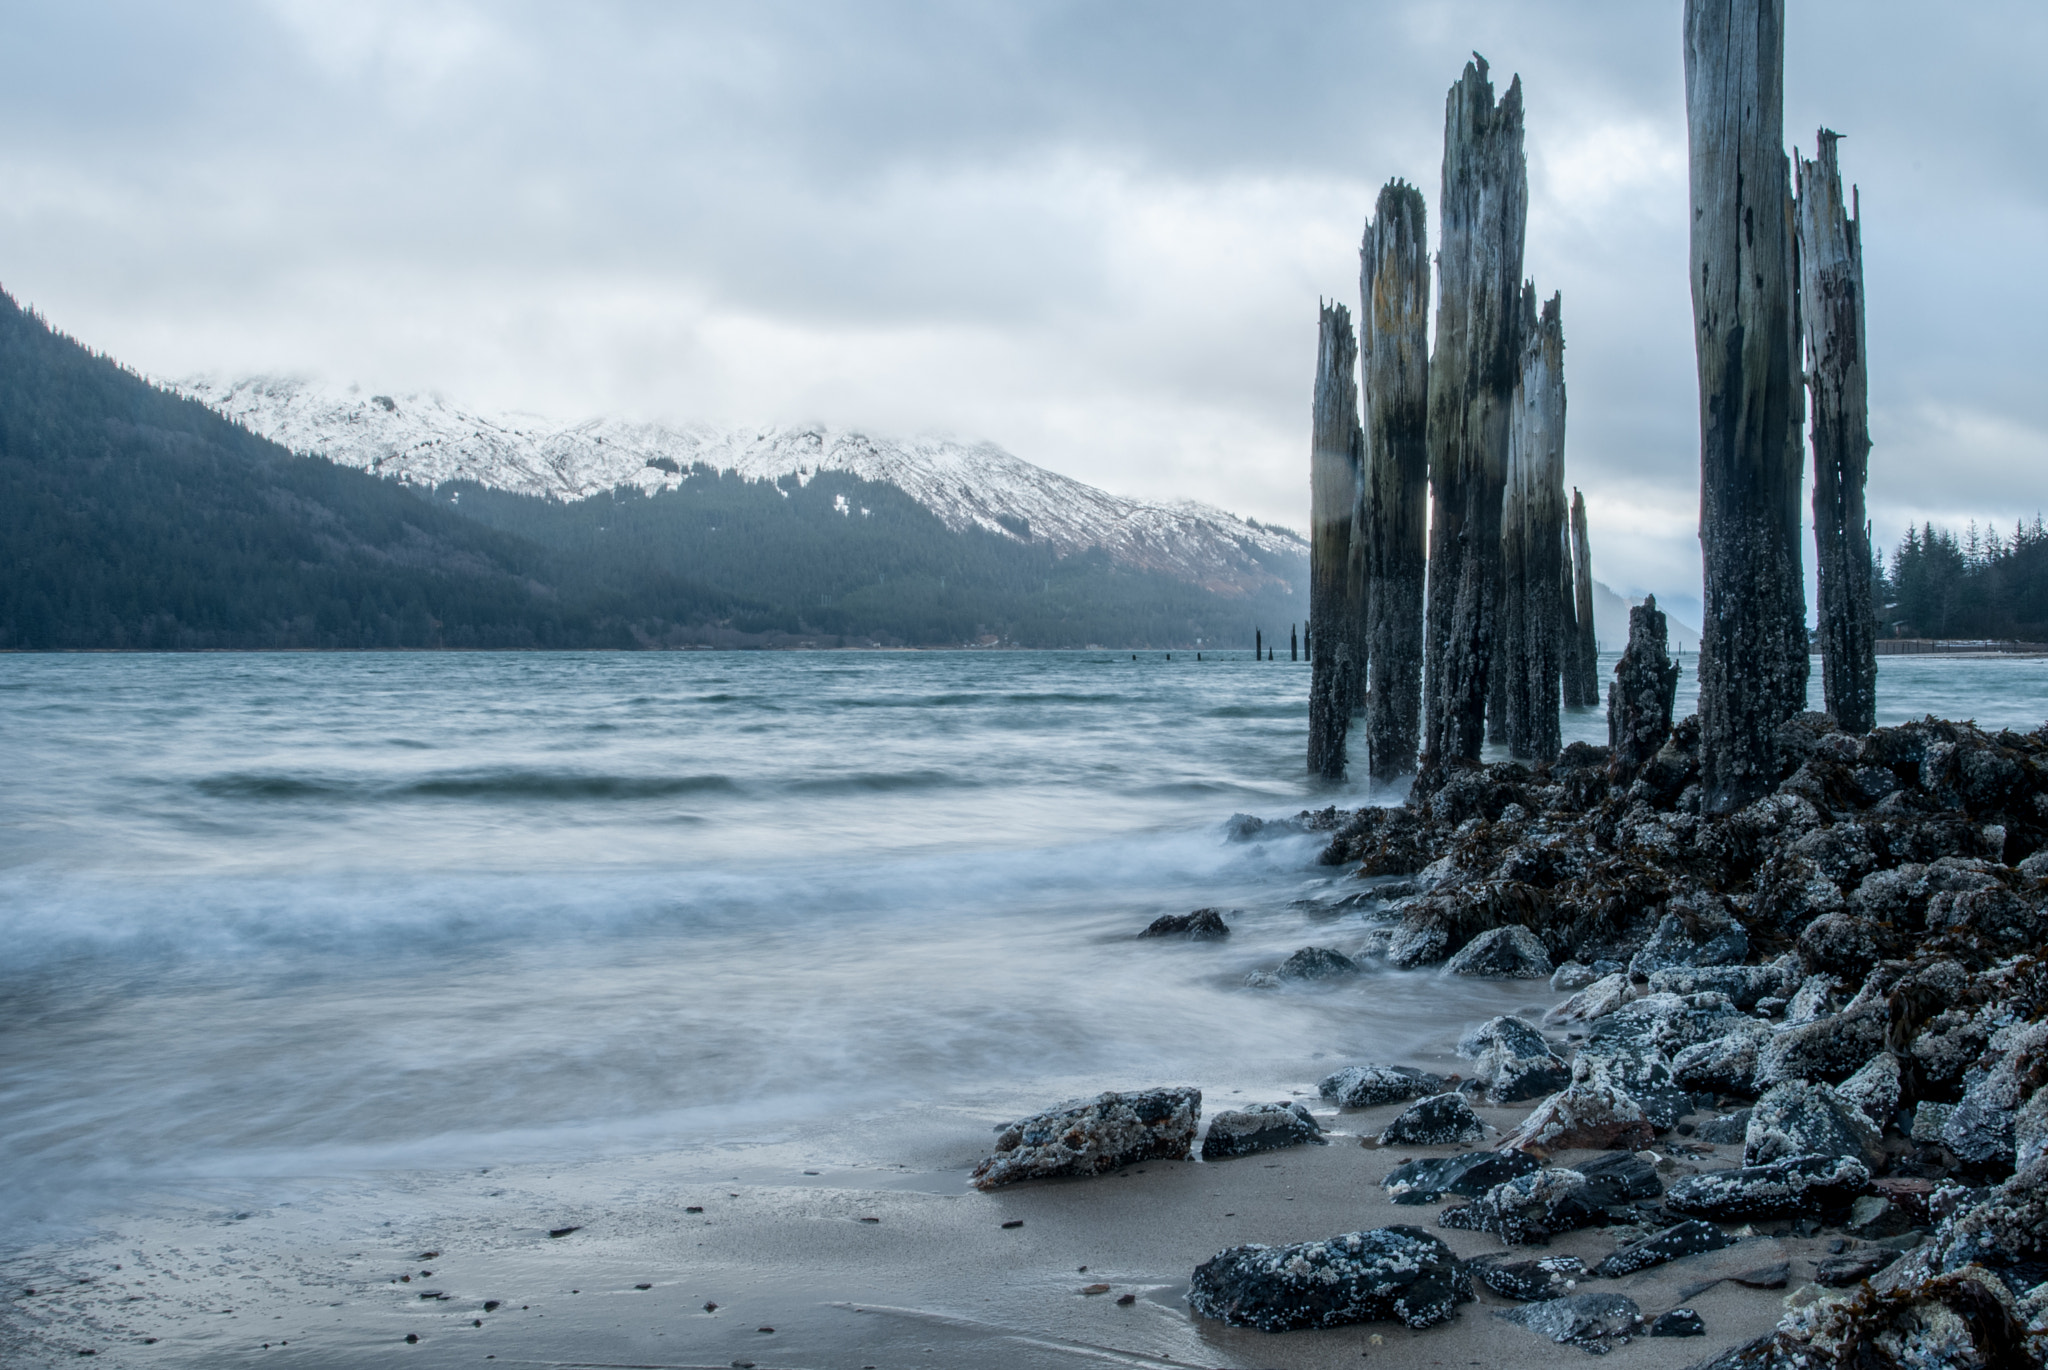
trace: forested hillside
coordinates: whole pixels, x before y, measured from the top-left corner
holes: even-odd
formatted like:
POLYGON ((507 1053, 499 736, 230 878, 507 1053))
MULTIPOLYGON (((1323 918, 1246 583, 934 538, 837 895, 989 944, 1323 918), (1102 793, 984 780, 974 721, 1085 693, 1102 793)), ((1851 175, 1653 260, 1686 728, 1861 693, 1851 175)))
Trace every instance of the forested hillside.
MULTIPOLYGON (((567 503, 455 484, 425 491, 310 457, 295 456, 61 336, 0 293, 0 648, 543 647, 842 644, 945 645, 991 638, 1026 646, 1249 644, 1255 625, 1273 630, 1302 616, 1301 600, 1283 590, 1253 598, 1221 595, 1160 572, 1132 570, 1097 552, 1059 557, 1046 546, 973 529, 955 533, 897 488, 833 472, 757 482, 699 467, 675 488, 649 496, 634 488, 567 503)), ((1298 559, 1269 554, 1283 584, 1306 578, 1298 559)))
POLYGON ((2038 514, 2031 526, 2020 522, 2008 539, 1993 528, 1981 530, 1972 522, 1962 535, 1928 524, 1907 534, 1893 556, 1885 584, 1888 618, 1896 635, 1935 638, 2011 638, 2048 642, 2048 529, 2038 514))

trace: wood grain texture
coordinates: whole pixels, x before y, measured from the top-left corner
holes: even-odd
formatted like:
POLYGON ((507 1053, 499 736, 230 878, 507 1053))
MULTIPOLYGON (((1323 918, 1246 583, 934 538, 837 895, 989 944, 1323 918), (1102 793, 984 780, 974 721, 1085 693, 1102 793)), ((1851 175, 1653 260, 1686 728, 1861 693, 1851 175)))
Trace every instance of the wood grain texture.
POLYGON ((1382 188, 1361 244, 1361 371, 1365 414, 1366 468, 1361 522, 1365 534, 1354 541, 1354 556, 1361 562, 1369 676, 1365 722, 1371 778, 1384 783, 1415 772, 1421 732, 1424 593, 1427 559, 1429 325, 1430 269, 1426 202, 1419 189, 1396 179, 1382 188))
POLYGON ((1509 414, 1520 365, 1519 303, 1527 209, 1522 94, 1518 76, 1497 103, 1484 60, 1475 56, 1447 97, 1435 346, 1429 372, 1428 434, 1432 507, 1425 629, 1424 749, 1433 762, 1478 758, 1483 742, 1491 666, 1495 653, 1501 512, 1509 414))
POLYGON ((1872 558, 1864 502, 1870 446, 1859 208, 1845 201, 1837 154, 1838 134, 1820 129, 1814 161, 1797 160, 1797 238, 1809 392, 1812 403, 1813 494, 1819 622, 1825 708, 1845 731, 1866 733, 1874 726, 1876 672, 1872 558))
POLYGON ((1538 315, 1533 285, 1523 289, 1524 340, 1521 374, 1512 405, 1503 522, 1498 671, 1505 703, 1505 741, 1512 757, 1548 764, 1561 749, 1560 704, 1566 649, 1563 552, 1566 517, 1563 476, 1566 410, 1560 294, 1551 296, 1538 315))
POLYGON ((1686 0, 1684 56, 1689 131, 1691 276, 1701 428, 1701 523, 1705 605, 1699 668, 1703 804, 1709 813, 1729 812, 1764 794, 1773 780, 1775 728, 1804 707, 1808 666, 1800 544, 1801 424, 1791 192, 1782 132, 1783 0, 1686 0))
MULTIPOLYGON (((1334 779, 1345 775, 1349 723, 1363 670, 1363 613, 1354 593, 1352 545, 1363 476, 1364 437, 1359 412, 1357 381, 1358 346, 1348 307, 1334 302, 1322 305, 1312 416, 1311 468, 1310 615, 1315 644, 1311 664, 1308 766, 1311 773, 1334 779)), ((1295 652, 1290 629, 1290 658, 1295 652)))
POLYGON ((1587 515, 1582 493, 1574 487, 1570 512, 1570 583, 1569 590, 1572 613, 1572 649, 1567 658, 1565 702, 1568 707, 1594 707, 1600 704, 1597 631, 1594 616, 1594 596, 1587 515))

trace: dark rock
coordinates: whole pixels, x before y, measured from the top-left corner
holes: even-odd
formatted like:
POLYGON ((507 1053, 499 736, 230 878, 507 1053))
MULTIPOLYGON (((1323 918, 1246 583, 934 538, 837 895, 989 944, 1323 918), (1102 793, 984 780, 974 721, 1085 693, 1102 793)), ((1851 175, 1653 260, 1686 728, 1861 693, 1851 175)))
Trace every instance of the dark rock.
POLYGON ((1201 1315, 1270 1332, 1378 1321, 1399 1321, 1412 1328, 1429 1327, 1453 1317, 1457 1304, 1473 1299, 1469 1279, 1455 1255, 1437 1238, 1413 1226, 1394 1226, 1288 1246, 1246 1245, 1227 1249, 1195 1269, 1187 1301, 1201 1315))
POLYGON ((1355 975, 1364 969, 1350 958, 1332 949, 1309 946, 1299 949, 1284 961, 1274 973, 1279 979, 1309 981, 1355 975))
POLYGON ((1807 1156, 1782 1160, 1765 1165, 1686 1176, 1672 1183, 1663 1200, 1670 1213, 1725 1221, 1794 1216, 1843 1209, 1869 1185, 1869 1171, 1860 1161, 1846 1157, 1807 1156))
POLYGON ((1741 1272, 1727 1277, 1732 1282, 1752 1289, 1783 1289, 1789 1282, 1790 1268, 1788 1260, 1741 1272))
POLYGON ((1962 1098, 1942 1126, 1941 1141, 1965 1164, 1974 1167, 2013 1165, 2017 1152, 2016 1123, 2023 1102, 2043 1075, 2048 1075, 2048 1021, 2002 1031, 1990 1038, 1990 1048, 2001 1053, 1989 1069, 1968 1082, 1962 1098))
POLYGON ((1866 1005, 1779 1031, 1759 1048, 1754 1084, 1760 1089, 1787 1080, 1808 1080, 1835 1083, 1847 1079, 1884 1048, 1890 1016, 1884 1005, 1866 1005))
POLYGON ((1604 1082, 1575 1083, 1539 1104, 1506 1143, 1507 1147, 1543 1154, 1562 1149, 1640 1149, 1654 1142, 1654 1130, 1640 1106, 1625 1093, 1604 1082))
POLYGON ((1641 1325, 1640 1311, 1635 1302, 1622 1294, 1585 1292, 1498 1311, 1496 1316, 1524 1327, 1559 1344, 1572 1344, 1600 1354, 1608 1350, 1613 1339, 1631 1336, 1641 1325))
POLYGON ((1879 1246, 1868 1246, 1830 1257, 1818 1264, 1814 1277, 1815 1282, 1825 1287, 1840 1288, 1854 1285, 1866 1280, 1898 1259, 1899 1253, 1879 1246))
POLYGON ((1465 1205, 1445 1209, 1439 1216, 1439 1225, 1450 1229, 1489 1232, 1510 1246, 1546 1242, 1552 1235, 1605 1222, 1605 1212, 1594 1200, 1585 1177, 1573 1169, 1546 1169, 1519 1176, 1494 1187, 1465 1205))
POLYGON ((1575 1085, 1594 1084, 1607 1086, 1631 1098, 1654 1129, 1666 1130, 1693 1111, 1691 1092, 1677 1081, 1665 1053, 1640 1039, 1594 1035, 1573 1059, 1572 1078, 1575 1085))
POLYGON ((1407 1205, 1434 1203, 1448 1194, 1475 1198, 1501 1183, 1537 1169, 1539 1164, 1524 1151, 1470 1151, 1453 1156, 1411 1160, 1397 1167, 1381 1183, 1394 1203, 1407 1205))
POLYGON ((1222 1112, 1212 1116, 1200 1153, 1206 1162, 1304 1144, 1327 1145, 1321 1129, 1309 1111, 1299 1103, 1283 1101, 1269 1104, 1254 1104, 1240 1110, 1222 1112))
POLYGON ((1653 1235, 1620 1248, 1595 1267, 1594 1273, 1603 1278, 1616 1278, 1682 1257, 1723 1248, 1732 1244, 1732 1239, 1711 1223, 1695 1219, 1682 1222, 1653 1235))
POLYGON ((1407 1067, 1368 1065, 1349 1066, 1324 1078, 1318 1085, 1319 1096, 1344 1108, 1364 1108, 1442 1093, 1448 1084, 1439 1076, 1407 1067))
POLYGON ((1634 1152, 1617 1152, 1573 1166, 1588 1182, 1588 1198, 1602 1208, 1612 1208, 1636 1201, 1658 1198, 1666 1188, 1652 1164, 1634 1152))
POLYGON ((1767 1025, 1752 1019, 1730 1025, 1730 1030, 1715 1038, 1682 1049, 1672 1058, 1671 1071, 1674 1081, 1683 1089, 1721 1094, 1748 1094, 1753 1090, 1758 1054, 1772 1032, 1767 1025))
POLYGON ((1423 1099, 1402 1113, 1380 1135, 1380 1145, 1455 1145, 1477 1140, 1484 1135, 1485 1128, 1463 1097, 1453 1091, 1423 1099))
POLYGON ((1889 1053, 1880 1053, 1835 1089, 1836 1094, 1863 1113, 1880 1135, 1892 1120, 1897 1110, 1902 1091, 1902 1078, 1898 1059, 1889 1053))
POLYGON ((1577 1256, 1557 1256, 1534 1260, 1509 1261, 1498 1255, 1482 1255, 1468 1263, 1469 1272, 1480 1283, 1502 1296, 1528 1302, 1555 1299, 1571 1293, 1588 1271, 1577 1256))
POLYGON ((1787 999, 1796 991, 1801 977, 1791 964, 1781 961, 1764 965, 1674 966, 1651 972, 1647 984, 1651 992, 1687 995, 1704 992, 1725 994, 1735 1008, 1746 1012, 1754 1009, 1760 999, 1769 996, 1787 999))
POLYGON ((1643 947, 1629 962, 1631 974, 1647 976, 1666 969, 1738 965, 1749 954, 1750 942, 1741 925, 1724 912, 1704 913, 1689 906, 1666 914, 1643 947))
POLYGON ((982 1161, 971 1174, 971 1183, 984 1190, 1027 1178, 1099 1175, 1141 1160, 1187 1158, 1194 1142, 1201 1108, 1201 1090, 1182 1087, 1121 1093, 1107 1092, 1093 1100, 1060 1106, 1010 1124, 997 1138, 995 1154, 982 1161))
POLYGON ((1751 1114, 1751 1109, 1743 1109, 1731 1114, 1719 1116, 1699 1125, 1694 1134, 1697 1141, 1717 1145, 1740 1143, 1746 1140, 1748 1124, 1751 1114))
POLYGON ((1886 1154, 1877 1131, 1862 1111, 1839 1096, 1831 1087, 1800 1081, 1786 1081, 1764 1092, 1753 1109, 1744 1141, 1744 1166, 1759 1166, 1796 1156, 1846 1156, 1858 1159, 1873 1172, 1883 1167, 1886 1154))
POLYGON ((1861 980, 1881 956, 1877 935, 1867 919, 1843 911, 1818 917, 1807 924, 1797 939, 1797 952, 1809 974, 1828 974, 1848 980, 1861 980))
POLYGON ((1555 969, 1549 981, 1550 987, 1553 991, 1567 994, 1574 993, 1592 984, 1598 977, 1590 967, 1575 961, 1567 961, 1555 969))
POLYGON ((1206 908, 1182 915, 1166 915, 1156 919, 1137 935, 1141 938, 1177 937, 1192 941, 1218 940, 1229 936, 1230 930, 1218 909, 1206 908))
MULTIPOLYGON (((2025 1326, 2011 1306, 2011 1296, 1980 1269, 1913 1281, 1899 1288, 1861 1290, 1844 1299, 1827 1301, 1787 1317, 1775 1332, 1718 1356, 1697 1370, 1813 1370, 1817 1367, 1852 1365, 1861 1370, 2001 1370, 2035 1365, 2025 1326)), ((1878 1283, 1891 1281, 1891 1272, 1884 1272, 1878 1283)))
POLYGON ((1541 1097, 1568 1085, 1571 1073, 1563 1060, 1555 1055, 1541 1033, 1520 1019, 1503 1015, 1468 1031, 1458 1044, 1458 1054, 1475 1061, 1474 1079, 1494 1102, 1516 1102, 1541 1097))
POLYGON ((1705 1325, 1698 1313, 1692 1309, 1683 1307, 1673 1309, 1661 1315, 1651 1323, 1649 1335, 1653 1337, 1688 1337, 1705 1335, 1705 1325))
POLYGON ((1446 972, 1465 976, 1489 978, 1541 979, 1551 975, 1552 965, 1542 943, 1527 927, 1516 924, 1482 932, 1464 945, 1447 963, 1446 972))

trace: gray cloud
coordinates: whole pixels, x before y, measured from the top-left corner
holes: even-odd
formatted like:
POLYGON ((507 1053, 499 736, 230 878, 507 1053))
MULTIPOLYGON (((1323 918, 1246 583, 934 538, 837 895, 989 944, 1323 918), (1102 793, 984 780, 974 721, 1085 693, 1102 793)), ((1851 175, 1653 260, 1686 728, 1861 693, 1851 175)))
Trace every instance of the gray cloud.
MULTIPOLYGON (((1299 527, 1306 507, 1306 416, 1317 296, 1354 293, 1356 234, 1380 181, 1401 174, 1435 194, 1444 92, 1474 47, 1526 83, 1531 163, 1530 274, 1565 298, 1571 479, 1589 493, 1603 579, 1696 605, 1696 419, 1685 264, 1684 136, 1676 3, 1099 4, 995 3, 489 5, 448 0, 242 1, 189 12, 99 0, 0 1, 0 282, 71 331, 153 372, 295 370, 536 409, 744 421, 803 419, 986 435, 1041 463, 1125 492, 1193 495, 1299 527)), ((1874 406, 1873 511, 1886 542, 1910 519, 2032 516, 2048 445, 2039 330, 2048 284, 2034 260, 2048 232, 2043 96, 2009 73, 2048 33, 2037 6, 1991 3, 1931 20, 1922 6, 1835 0, 1795 6, 1788 43, 1788 132, 1807 148, 1819 122, 1845 131, 1844 165, 1864 190, 1874 406)))

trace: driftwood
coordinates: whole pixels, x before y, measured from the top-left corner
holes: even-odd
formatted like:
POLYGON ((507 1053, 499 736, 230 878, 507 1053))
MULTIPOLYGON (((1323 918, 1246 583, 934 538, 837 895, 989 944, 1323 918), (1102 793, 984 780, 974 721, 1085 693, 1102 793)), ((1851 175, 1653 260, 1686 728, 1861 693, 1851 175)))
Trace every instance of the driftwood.
POLYGON ((1567 654, 1564 693, 1566 705, 1572 707, 1596 707, 1600 702, 1598 671, 1598 642, 1594 614, 1594 597, 1587 518, 1582 494, 1574 488, 1570 514, 1570 594, 1573 639, 1571 649, 1567 654))
POLYGON ((1561 748, 1559 707, 1567 641, 1563 628, 1563 570, 1560 566, 1566 517, 1563 478, 1566 405, 1560 296, 1554 294, 1537 316, 1534 287, 1525 285, 1522 300, 1524 342, 1521 373, 1512 408, 1501 548, 1502 566, 1498 670, 1505 702, 1505 740, 1512 757, 1548 764, 1561 748))
POLYGON ((1419 189, 1395 179, 1382 188, 1362 242, 1360 343, 1366 441, 1362 535, 1353 541, 1354 557, 1361 560, 1369 679, 1365 722, 1371 778, 1384 783, 1415 771, 1420 737, 1423 678, 1423 615, 1428 515, 1428 342, 1429 260, 1426 203, 1419 189))
POLYGON ((1623 780, 1632 778, 1671 735, 1674 700, 1680 667, 1668 657, 1667 617, 1657 608, 1652 595, 1629 612, 1630 636, 1609 690, 1608 716, 1612 775, 1623 780))
POLYGON ((1865 514, 1865 488, 1870 448, 1859 205, 1845 205, 1836 147, 1839 135, 1823 128, 1817 134, 1817 160, 1798 159, 1797 235, 1802 310, 1812 408, 1813 502, 1820 636, 1825 706, 1845 731, 1865 734, 1875 725, 1875 629, 1871 548, 1865 514))
POLYGON ((1808 666, 1800 545, 1801 421, 1789 171, 1782 138, 1783 0, 1686 0, 1684 54, 1689 135, 1691 227, 1690 277, 1695 319, 1701 434, 1701 524, 1705 608, 1699 670, 1703 807, 1710 813, 1727 813, 1766 793, 1773 781, 1773 742, 1777 725, 1804 707, 1808 666))
POLYGON ((1448 94, 1440 208, 1442 216, 1435 346, 1429 373, 1428 444, 1433 495, 1426 618, 1424 748, 1434 766, 1454 758, 1477 759, 1482 746, 1494 641, 1508 418, 1520 362, 1518 315, 1527 203, 1521 87, 1518 76, 1496 104, 1485 61, 1477 56, 1448 94))

